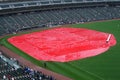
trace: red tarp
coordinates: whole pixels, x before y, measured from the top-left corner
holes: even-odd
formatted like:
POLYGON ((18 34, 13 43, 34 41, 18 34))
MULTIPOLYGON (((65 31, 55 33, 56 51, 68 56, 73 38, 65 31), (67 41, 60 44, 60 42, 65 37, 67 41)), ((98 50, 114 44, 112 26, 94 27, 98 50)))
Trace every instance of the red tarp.
POLYGON ((100 32, 98 31, 81 28, 53 28, 55 29, 43 30, 45 31, 35 32, 18 36, 15 36, 8 39, 9 42, 27 54, 33 57, 38 60, 51 61, 65 62, 69 61, 76 60, 80 59, 97 55, 102 53, 109 49, 109 47, 115 45, 116 43, 116 41, 113 35, 111 33, 111 37, 109 42, 107 44, 106 41, 109 35, 109 33, 100 32))

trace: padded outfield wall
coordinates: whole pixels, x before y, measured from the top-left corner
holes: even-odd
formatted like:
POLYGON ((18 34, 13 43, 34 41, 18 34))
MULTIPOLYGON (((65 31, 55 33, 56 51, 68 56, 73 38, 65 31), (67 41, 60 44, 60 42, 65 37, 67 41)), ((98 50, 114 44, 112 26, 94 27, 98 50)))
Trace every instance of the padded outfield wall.
MULTIPOLYGON (((115 34, 114 35, 117 41, 117 44, 113 47, 108 50, 108 51, 103 54, 97 56, 84 59, 80 60, 79 60, 68 62, 63 63, 59 62, 49 62, 48 60, 47 65, 48 66, 47 69, 48 69, 61 74, 69 77, 75 80, 106 80, 119 80, 120 78, 120 71, 119 67, 120 67, 119 61, 120 53, 119 55, 120 50, 119 47, 120 49, 119 43, 120 45, 120 39, 119 35, 120 31, 120 20, 116 20, 112 21, 98 22, 87 23, 83 24, 76 24, 71 26, 80 28, 79 27, 91 29, 104 32, 115 34)), ((27 55, 23 52, 9 44, 9 42, 7 42, 7 38, 11 37, 10 36, 4 37, 6 38, 1 39, 1 44, 5 46, 21 56, 22 56, 28 60, 29 60, 37 65, 42 66, 42 61, 38 61, 27 55)))

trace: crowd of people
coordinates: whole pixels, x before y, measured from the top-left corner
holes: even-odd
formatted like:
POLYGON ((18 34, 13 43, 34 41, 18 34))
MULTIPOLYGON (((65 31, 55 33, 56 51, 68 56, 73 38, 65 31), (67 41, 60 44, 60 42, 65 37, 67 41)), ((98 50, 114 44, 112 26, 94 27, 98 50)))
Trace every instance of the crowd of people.
POLYGON ((10 63, 14 64, 16 62, 12 60, 14 59, 8 58, 8 55, 6 58, 6 54, 5 56, 1 51, 0 53, 0 80, 57 80, 52 76, 50 76, 45 74, 40 71, 37 71, 32 69, 28 67, 17 64, 15 64, 19 67, 16 67, 12 65, 10 65, 10 63))

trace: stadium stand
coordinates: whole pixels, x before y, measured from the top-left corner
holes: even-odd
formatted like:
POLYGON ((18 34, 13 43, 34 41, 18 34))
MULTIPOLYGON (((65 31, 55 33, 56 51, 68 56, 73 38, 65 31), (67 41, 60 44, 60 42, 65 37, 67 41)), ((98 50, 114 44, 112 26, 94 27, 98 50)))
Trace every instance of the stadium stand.
POLYGON ((12 33, 24 28, 31 28, 31 27, 33 28, 37 26, 41 27, 45 26, 56 25, 71 24, 76 23, 81 23, 94 21, 103 20, 113 19, 120 18, 120 14, 117 13, 120 13, 120 7, 112 6, 106 6, 104 7, 95 7, 79 8, 73 8, 63 9, 49 10, 41 11, 26 13, 22 13, 14 14, 10 15, 0 16, 0 35, 8 33, 12 33))
POLYGON ((18 64, 18 62, 16 63, 16 60, 11 58, 8 58, 8 55, 6 58, 6 54, 5 56, 1 51, 0 54, 0 80, 56 80, 51 76, 46 75, 39 71, 34 71, 36 70, 31 69, 28 67, 24 67, 18 64), (13 66, 13 64, 17 64, 15 65, 17 66, 13 66), (12 66, 11 64, 12 62, 12 66))

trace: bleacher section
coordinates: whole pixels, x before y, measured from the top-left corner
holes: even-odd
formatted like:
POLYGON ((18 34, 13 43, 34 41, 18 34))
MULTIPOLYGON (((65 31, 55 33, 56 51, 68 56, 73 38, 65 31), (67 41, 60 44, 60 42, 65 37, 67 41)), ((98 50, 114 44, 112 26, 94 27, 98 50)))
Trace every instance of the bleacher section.
MULTIPOLYGON (((30 67, 24 67, 19 65, 17 65, 21 67, 17 68, 16 68, 13 66, 9 64, 11 63, 7 62, 10 60, 11 62, 10 58, 7 58, 5 55, 0 52, 0 80, 56 80, 51 76, 46 75, 39 71, 35 71, 35 70, 28 68, 30 67), (9 59, 9 60, 6 60, 8 59, 9 59)), ((13 64, 15 63, 14 61, 13 64)))
POLYGON ((107 7, 96 7, 80 8, 71 8, 63 9, 49 10, 33 12, 25 13, 12 14, 10 15, 0 16, 0 35, 2 35, 15 32, 19 30, 20 29, 25 28, 29 28, 39 26, 40 28, 43 24, 44 26, 57 25, 70 24, 75 23, 81 23, 95 21, 102 20, 115 19, 120 18, 120 7, 116 6, 115 8, 115 6, 111 7, 109 6, 105 6, 107 7))

